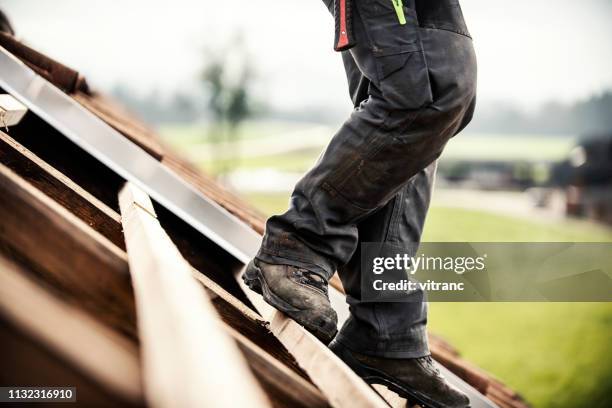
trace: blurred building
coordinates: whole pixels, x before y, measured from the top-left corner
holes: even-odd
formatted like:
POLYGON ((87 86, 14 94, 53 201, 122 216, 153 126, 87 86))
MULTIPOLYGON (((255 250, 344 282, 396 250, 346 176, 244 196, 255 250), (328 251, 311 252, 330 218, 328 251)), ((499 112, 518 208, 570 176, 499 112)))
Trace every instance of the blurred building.
POLYGON ((612 134, 588 135, 580 139, 576 146, 571 151, 567 159, 555 166, 552 179, 553 184, 565 190, 566 196, 566 211, 568 215, 585 217, 612 224, 612 134))

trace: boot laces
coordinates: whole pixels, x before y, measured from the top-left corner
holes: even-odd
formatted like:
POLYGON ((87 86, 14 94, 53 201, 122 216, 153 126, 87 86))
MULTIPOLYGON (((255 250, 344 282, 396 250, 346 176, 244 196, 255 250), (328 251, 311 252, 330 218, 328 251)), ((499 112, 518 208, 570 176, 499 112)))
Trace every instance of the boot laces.
POLYGON ((328 293, 327 281, 319 275, 311 271, 304 269, 296 269, 294 272, 295 279, 300 283, 312 286, 322 291, 326 294, 328 293))

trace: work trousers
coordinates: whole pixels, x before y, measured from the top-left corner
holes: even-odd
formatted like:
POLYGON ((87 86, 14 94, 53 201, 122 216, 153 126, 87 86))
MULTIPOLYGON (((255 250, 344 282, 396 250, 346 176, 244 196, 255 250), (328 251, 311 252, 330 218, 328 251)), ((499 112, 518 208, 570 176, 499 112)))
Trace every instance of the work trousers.
MULTIPOLYGON (((397 245, 420 242, 422 232, 431 197, 437 161, 446 143, 469 123, 474 111, 476 91, 476 60, 471 38, 466 27, 460 6, 456 0, 404 0, 403 11, 406 23, 402 25, 393 0, 352 0, 352 28, 357 45, 342 54, 354 110, 332 139, 314 166, 297 184, 291 196, 289 209, 282 215, 273 216, 267 221, 265 235, 257 258, 268 263, 292 265, 309 269, 328 280, 337 271, 344 287, 350 309, 350 316, 339 332, 337 340, 349 348, 367 355, 391 358, 415 358, 429 354, 426 332, 427 306, 423 292, 410 293, 410 302, 367 302, 361 300, 361 242, 376 242, 397 245)), ((333 13, 333 5, 327 0, 326 4, 333 13)))

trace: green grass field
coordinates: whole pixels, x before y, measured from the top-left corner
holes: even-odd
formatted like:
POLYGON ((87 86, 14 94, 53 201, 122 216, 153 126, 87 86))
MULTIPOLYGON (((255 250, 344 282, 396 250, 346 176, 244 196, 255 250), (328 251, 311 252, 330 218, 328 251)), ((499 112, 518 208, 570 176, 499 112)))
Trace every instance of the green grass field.
POLYGON ((556 161, 565 157, 575 142, 574 138, 568 137, 529 135, 504 135, 462 134, 450 140, 445 149, 443 157, 447 159, 476 160, 484 159, 493 160, 556 161))
MULTIPOLYGON (((161 134, 176 148, 189 156, 203 168, 214 175, 233 166, 248 169, 271 167, 280 171, 303 172, 312 166, 335 129, 330 126, 316 125, 301 123, 271 122, 249 122, 240 128, 237 137, 240 142, 228 144, 224 150, 219 148, 217 139, 204 127, 199 125, 187 126, 166 125, 160 128, 161 134), (251 149, 259 144, 265 146, 282 145, 288 147, 285 152, 252 154, 251 149), (228 157, 223 153, 228 150, 242 153, 228 157)), ((498 135, 465 133, 453 138, 447 145, 442 159, 450 161, 461 160, 486 160, 559 161, 568 154, 575 141, 572 137, 562 137, 531 135, 498 135)))
MULTIPOLYGON (((431 303, 429 323, 431 330, 449 341, 470 361, 494 374, 522 394, 535 407, 549 408, 580 407, 609 407, 612 402, 612 360, 609 354, 612 341, 612 304, 597 303, 431 303)), ((432 207, 424 233, 424 241, 529 241, 612 242, 612 230, 587 222, 570 220, 557 223, 539 222, 475 211, 452 208, 432 207)), ((282 212, 287 206, 287 194, 252 194, 247 197, 266 214, 282 212)))

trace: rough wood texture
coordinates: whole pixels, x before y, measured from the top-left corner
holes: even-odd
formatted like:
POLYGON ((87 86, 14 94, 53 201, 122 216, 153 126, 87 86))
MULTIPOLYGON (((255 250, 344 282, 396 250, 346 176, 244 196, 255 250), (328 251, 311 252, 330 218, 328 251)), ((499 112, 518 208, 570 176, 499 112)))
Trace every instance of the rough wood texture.
POLYGON ((19 125, 11 127, 9 135, 32 153, 64 175, 110 208, 118 212, 117 194, 125 181, 119 176, 105 166, 92 156, 73 143, 67 138, 32 113, 26 115, 19 125))
POLYGON ((178 248, 184 258, 196 269, 215 282, 234 297, 247 304, 248 300, 234 279, 232 272, 241 266, 239 262, 216 244, 165 208, 154 203, 159 221, 164 229, 178 248))
POLYGON ((0 214, 11 214, 0 218, 0 245, 5 253, 27 261, 41 278, 76 300, 87 310, 94 314, 105 323, 125 334, 133 336, 135 316, 128 269, 124 252, 56 202, 35 188, 0 163, 0 214))
MULTIPOLYGON (((55 351, 23 331, 12 323, 5 320, 0 315, 0 361, 2 361, 2 370, 0 370, 0 384, 10 384, 14 386, 39 386, 43 385, 53 387, 65 386, 68 384, 77 388, 77 406, 90 407, 143 407, 145 402, 134 404, 121 398, 117 393, 109 391, 72 364, 55 351)), ((43 404, 19 404, 15 406, 43 406, 43 404)), ((54 406, 51 404, 44 404, 44 406, 54 406)), ((65 404, 58 404, 57 406, 65 406, 65 404)))
MULTIPOLYGON (((125 253, 116 248, 56 203, 0 164, 0 192, 6 200, 0 201, 0 211, 15 215, 0 219, 0 246, 15 259, 19 259, 30 266, 48 284, 57 288, 67 299, 82 306, 103 322, 125 334, 135 340, 135 320, 132 312, 128 313, 124 309, 133 310, 133 299, 129 280, 125 253), (88 250, 89 245, 99 249, 115 261, 108 265, 98 262, 96 256, 88 250), (43 228, 43 234, 39 233, 39 228, 43 228), (32 240, 35 235, 39 240, 32 240)), ((280 361, 293 369, 292 376, 299 378, 301 372, 287 352, 266 329, 264 323, 245 311, 249 309, 200 273, 200 280, 215 295, 214 304, 221 311, 225 322, 240 332, 248 335, 280 361)), ((290 395, 283 394, 286 390, 265 382, 269 375, 277 375, 279 370, 266 371, 266 366, 253 361, 252 368, 258 375, 264 386, 275 398, 275 405, 282 406, 277 401, 291 400, 292 396, 310 401, 319 398, 306 390, 293 390, 290 395)), ((274 364, 272 356, 266 352, 267 364, 274 364)), ((116 222, 113 217, 107 217, 107 223, 116 222)), ((32 176, 45 180, 49 177, 39 175, 32 176)), ((283 382, 292 383, 292 378, 285 378, 283 382)), ((59 188, 68 188, 64 183, 59 188)))
POLYGON ((249 339, 239 333, 228 326, 224 326, 229 335, 237 341, 238 345, 248 360, 254 372, 267 374, 258 376, 261 383, 268 393, 277 396, 273 401, 274 406, 295 408, 300 407, 306 408, 329 407, 327 401, 320 391, 310 382, 292 372, 284 365, 279 362, 270 359, 265 351, 249 339))
POLYGON ((144 377, 147 401, 153 406, 216 406, 223 407, 238 406, 265 407, 271 405, 249 370, 246 362, 233 341, 222 330, 216 313, 200 286, 192 279, 190 267, 161 227, 152 210, 152 205, 147 195, 128 182, 119 195, 120 206, 130 269, 136 301, 144 369, 144 377))
POLYGON ((327 401, 318 389, 312 385, 310 378, 300 368, 295 360, 269 330, 266 323, 262 318, 202 274, 192 269, 192 274, 203 286, 207 291, 211 300, 220 316, 226 324, 225 329, 236 341, 247 358, 251 368, 255 373, 262 386, 272 398, 272 402, 275 407, 302 407, 306 408, 328 406, 327 401))
POLYGON ((137 346, 116 333, 73 306, 66 303, 55 296, 26 276, 26 271, 0 255, 0 314, 40 341, 97 381, 109 391, 119 394, 123 399, 135 404, 140 403, 143 399, 140 374, 140 365, 137 346))
POLYGON ((389 405, 390 407, 395 408, 423 408, 418 405, 410 405, 407 400, 400 397, 395 393, 382 385, 376 384, 372 386, 385 400, 389 405))
POLYGON ((48 196, 52 198, 119 247, 124 248, 123 234, 121 230, 119 214, 86 191, 62 173, 58 171, 8 135, 0 131, 0 162, 48 196))
MULTIPOLYGON (((250 290, 243 283, 243 287, 249 298, 263 318, 269 321, 271 330, 280 341, 293 355, 299 364, 328 399, 331 405, 335 407, 368 408, 381 407, 387 407, 386 402, 323 344, 294 321, 265 302, 261 296, 250 290)), ((237 281, 242 282, 239 276, 237 281)))
MULTIPOLYGON (((7 135, 0 133, 0 159, 5 164, 47 195, 53 198, 90 226, 107 237, 117 245, 124 246, 123 234, 121 230, 120 217, 117 213, 78 186, 63 174, 52 167, 7 135)), ((194 270, 193 275, 206 287, 213 298, 213 303, 225 322, 252 340, 261 347, 269 351, 270 355, 284 363, 299 375, 307 378, 291 356, 269 331, 266 327, 266 323, 245 305, 205 275, 194 270)), ((200 258, 208 255, 204 248, 200 247, 192 253, 200 258)), ((208 265, 198 261, 197 263, 205 269, 208 265)), ((131 336, 136 335, 132 328, 131 336)), ((220 272, 221 265, 216 264, 220 272)), ((91 306, 95 306, 95 302, 91 302, 91 306)), ((225 276, 231 275, 225 271, 225 276)), ((106 279, 113 278, 109 275, 106 279)))
POLYGON ((270 331, 268 327, 268 323, 264 320, 256 313, 225 291, 221 287, 204 275, 193 269, 192 274, 207 290, 210 298, 219 314, 228 325, 264 350, 277 360, 283 363, 297 374, 310 381, 309 377, 299 366, 293 357, 270 331))

